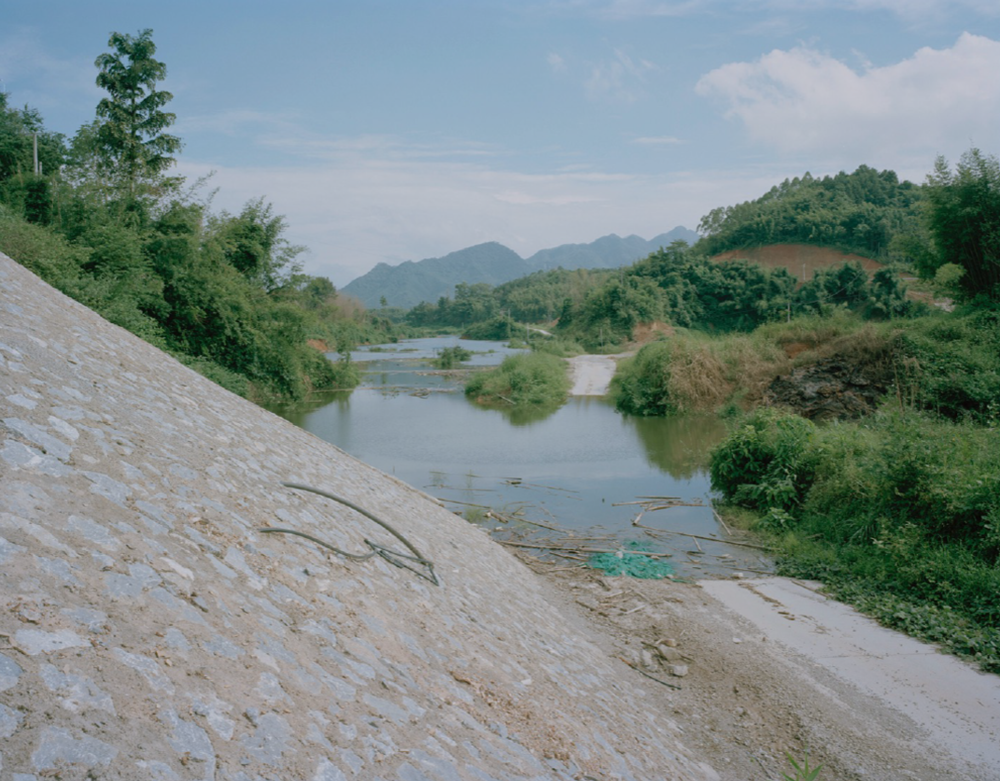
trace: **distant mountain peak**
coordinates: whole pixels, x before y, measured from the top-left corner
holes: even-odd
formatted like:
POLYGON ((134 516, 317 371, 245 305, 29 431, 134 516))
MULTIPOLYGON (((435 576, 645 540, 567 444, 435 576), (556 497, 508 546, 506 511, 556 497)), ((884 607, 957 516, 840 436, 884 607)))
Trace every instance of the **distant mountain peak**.
POLYGON ((699 235, 681 226, 647 241, 633 234, 623 238, 613 233, 584 244, 567 244, 539 251, 526 260, 498 241, 485 242, 438 257, 415 261, 407 260, 394 267, 381 261, 370 271, 342 288, 343 292, 361 300, 367 307, 376 308, 384 297, 388 305, 409 308, 423 301, 436 302, 441 296, 452 296, 456 284, 485 282, 492 285, 498 285, 536 271, 561 267, 570 270, 580 268, 614 268, 629 265, 680 238, 694 244, 699 235))

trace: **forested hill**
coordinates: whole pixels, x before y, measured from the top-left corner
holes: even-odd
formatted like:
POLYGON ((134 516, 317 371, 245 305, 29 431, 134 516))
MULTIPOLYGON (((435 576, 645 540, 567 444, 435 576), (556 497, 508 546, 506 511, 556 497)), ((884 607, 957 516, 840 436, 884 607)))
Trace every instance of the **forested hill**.
POLYGON ((906 255, 905 248, 914 241, 925 244, 925 229, 918 210, 924 195, 922 188, 908 181, 900 181, 894 171, 879 171, 863 164, 852 173, 816 178, 807 173, 802 177, 786 180, 755 200, 712 210, 699 224, 699 232, 703 237, 696 248, 705 255, 716 255, 729 250, 788 243, 799 243, 830 247, 876 259, 883 259, 894 250, 906 255))
POLYGON ((600 238, 589 244, 568 244, 539 251, 526 260, 498 242, 485 243, 454 252, 444 257, 405 262, 397 266, 382 263, 342 288, 342 292, 360 300, 367 306, 373 308, 381 306, 383 297, 388 306, 408 308, 422 302, 436 303, 439 298, 452 296, 457 283, 473 284, 483 282, 495 286, 537 271, 557 268, 572 269, 615 268, 628 265, 680 238, 692 244, 698 237, 695 232, 680 226, 648 241, 634 235, 623 238, 613 234, 600 238))

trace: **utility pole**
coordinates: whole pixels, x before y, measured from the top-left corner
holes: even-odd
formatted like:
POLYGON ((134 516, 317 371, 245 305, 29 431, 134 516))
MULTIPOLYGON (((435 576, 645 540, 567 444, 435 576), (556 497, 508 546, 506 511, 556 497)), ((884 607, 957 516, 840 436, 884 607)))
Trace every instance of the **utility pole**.
POLYGON ((37 132, 33 134, 33 159, 34 173, 36 176, 40 174, 39 166, 38 151, 38 145, 37 132))

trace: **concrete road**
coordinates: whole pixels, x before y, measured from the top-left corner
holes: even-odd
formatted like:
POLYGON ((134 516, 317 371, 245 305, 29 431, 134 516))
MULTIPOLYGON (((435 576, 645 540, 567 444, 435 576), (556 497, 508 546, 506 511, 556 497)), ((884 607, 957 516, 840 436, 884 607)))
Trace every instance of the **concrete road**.
POLYGON ((816 590, 817 584, 775 577, 748 581, 705 581, 700 584, 711 596, 752 623, 763 636, 790 649, 917 723, 925 732, 925 740, 961 762, 995 770, 1000 779, 1000 676, 983 673, 958 658, 940 653, 936 648, 881 626, 843 604, 827 598, 816 590))

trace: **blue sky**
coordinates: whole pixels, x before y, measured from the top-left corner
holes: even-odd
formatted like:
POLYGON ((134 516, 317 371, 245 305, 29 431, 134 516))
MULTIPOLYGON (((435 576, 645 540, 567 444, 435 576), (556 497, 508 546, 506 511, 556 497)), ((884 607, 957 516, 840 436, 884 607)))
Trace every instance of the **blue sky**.
POLYGON ((153 28, 158 58, 166 63, 176 132, 185 144, 176 169, 191 179, 212 172, 213 208, 237 212, 248 199, 263 196, 288 223, 287 239, 307 247, 305 270, 343 285, 377 264, 434 257, 484 241, 499 241, 524 256, 561 243, 588 242, 608 233, 651 237, 681 224, 693 229, 710 209, 754 198, 788 176, 831 174, 865 164, 922 182, 939 153, 953 161, 970 146, 1000 154, 1000 3, 995 0, 676 0, 495 0, 223 1, 39 0, 6 4, 0 15, 0 85, 14 105, 38 108, 50 128, 70 135, 91 119, 102 94, 95 85, 94 59, 107 48, 108 34, 153 28))

